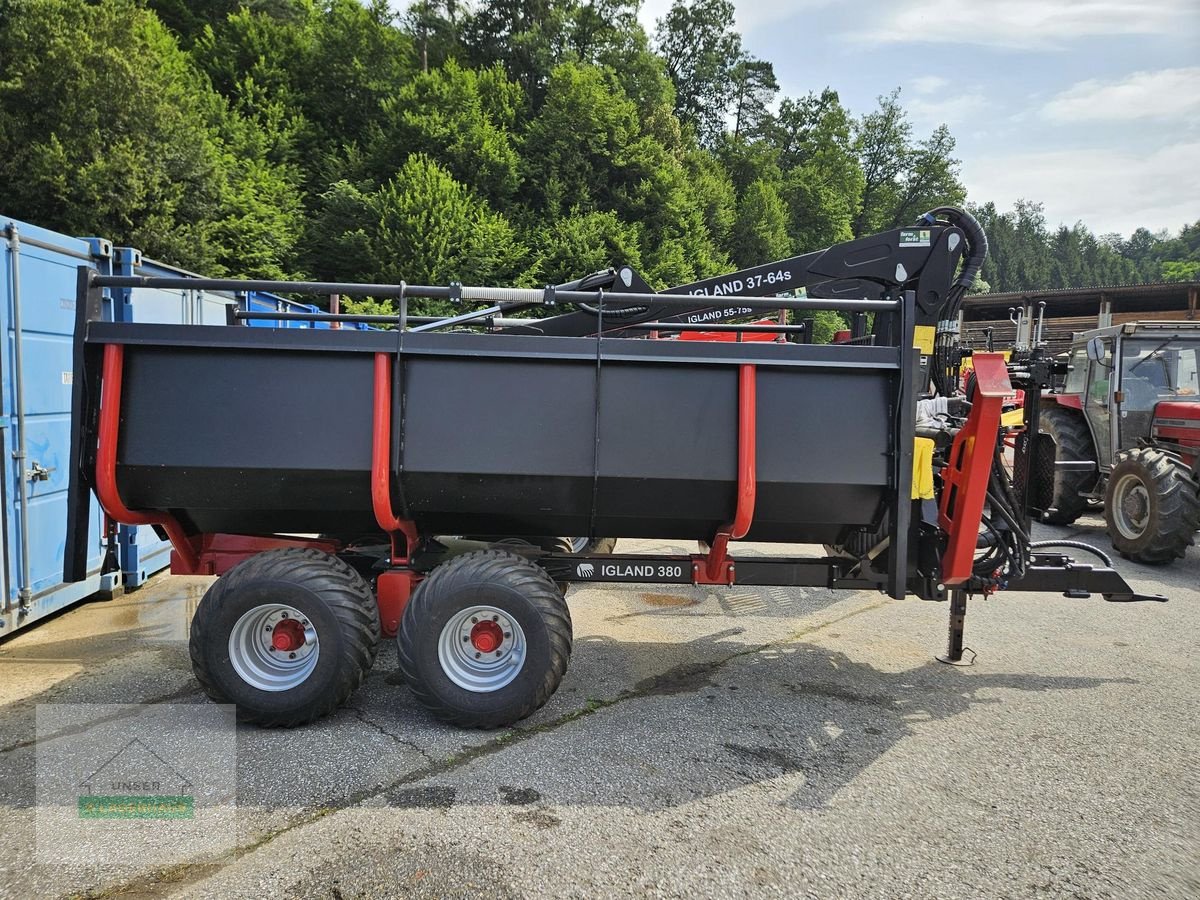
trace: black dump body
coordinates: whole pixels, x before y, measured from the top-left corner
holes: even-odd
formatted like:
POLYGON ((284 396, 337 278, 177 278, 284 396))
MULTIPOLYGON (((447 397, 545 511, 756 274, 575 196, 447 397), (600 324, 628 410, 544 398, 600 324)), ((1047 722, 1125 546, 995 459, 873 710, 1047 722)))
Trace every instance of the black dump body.
POLYGON ((391 332, 110 324, 94 322, 88 340, 126 346, 117 478, 122 498, 131 508, 170 510, 188 527, 204 533, 377 533, 370 492, 374 359, 380 351, 402 361, 394 368, 392 446, 394 507, 426 534, 599 535, 707 540, 733 516, 737 481, 739 364, 757 366, 757 500, 749 540, 832 543, 845 526, 870 526, 896 491, 898 424, 911 410, 898 413, 902 357, 896 347, 661 341, 456 333, 406 333, 398 356, 399 335, 391 332))

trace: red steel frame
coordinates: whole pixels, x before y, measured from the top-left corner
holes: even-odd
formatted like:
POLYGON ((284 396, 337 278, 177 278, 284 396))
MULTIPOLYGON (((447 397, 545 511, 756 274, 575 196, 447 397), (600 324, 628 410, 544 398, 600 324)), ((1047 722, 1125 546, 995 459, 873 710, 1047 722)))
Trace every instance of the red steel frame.
POLYGON ((394 511, 391 492, 392 376, 392 361, 389 353, 376 353, 374 360, 373 420, 371 487, 373 511, 377 522, 391 541, 391 562, 394 567, 379 574, 375 585, 383 633, 390 636, 396 634, 405 606, 422 576, 408 568, 410 556, 418 541, 418 533, 414 522, 398 517, 394 511), (398 545, 403 541, 403 553, 398 545))
POLYGON ((1013 393, 1004 358, 1000 353, 979 353, 974 356, 976 381, 971 410, 966 423, 953 440, 948 464, 942 471, 943 484, 939 509, 939 526, 949 538, 942 560, 942 575, 945 585, 960 585, 971 577, 980 525, 994 456, 1004 400, 1013 393))
POLYGON ((735 564, 727 556, 728 542, 744 538, 752 524, 757 492, 756 457, 757 404, 756 395, 756 366, 747 364, 739 366, 738 376, 739 392, 738 415, 738 471, 737 500, 734 518, 717 532, 707 555, 693 557, 693 576, 695 583, 733 585, 735 577, 735 564))
POLYGON ((174 572, 176 557, 189 574, 199 570, 199 553, 188 534, 174 517, 166 513, 148 513, 131 511, 121 500, 116 481, 116 465, 120 418, 123 375, 124 346, 119 344, 106 344, 103 349, 101 399, 99 417, 95 491, 102 508, 109 519, 129 525, 157 525, 165 530, 173 546, 172 567, 174 572))

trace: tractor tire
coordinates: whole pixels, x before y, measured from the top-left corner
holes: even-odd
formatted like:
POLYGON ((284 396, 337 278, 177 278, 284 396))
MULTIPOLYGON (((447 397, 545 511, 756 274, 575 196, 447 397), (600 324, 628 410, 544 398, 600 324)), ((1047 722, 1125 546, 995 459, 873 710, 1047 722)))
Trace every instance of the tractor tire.
POLYGON ((494 549, 463 554, 437 567, 417 588, 405 610, 398 637, 400 669, 418 701, 440 719, 461 727, 486 729, 505 726, 525 718, 544 705, 557 688, 567 668, 572 648, 572 628, 569 610, 558 587, 541 568, 521 556, 494 549))
POLYGON ((343 561, 314 549, 290 548, 262 552, 241 562, 213 584, 202 598, 191 624, 189 648, 195 677, 207 695, 216 702, 235 704, 240 720, 270 727, 293 727, 311 722, 340 707, 361 684, 376 658, 380 639, 380 622, 377 602, 365 579, 343 561))
POLYGON ((1109 535, 1115 549, 1128 559, 1149 565, 1164 565, 1184 556, 1187 548, 1194 543, 1194 534, 1200 526, 1200 487, 1194 474, 1178 456, 1158 448, 1144 447, 1120 452, 1117 456, 1108 481, 1105 508, 1105 516, 1109 535))
POLYGON ((592 555, 605 554, 611 554, 615 548, 617 538, 600 538, 590 539, 577 537, 567 539, 571 546, 571 553, 592 555))
MULTIPOLYGON (((1053 438, 1056 446, 1055 461, 1096 461, 1095 447, 1091 433, 1081 414, 1067 408, 1055 405, 1048 405, 1040 411, 1039 429, 1053 438)), ((1035 478, 1053 480, 1051 511, 1042 520, 1049 524, 1068 525, 1074 522, 1089 509, 1089 501, 1081 494, 1094 485, 1098 476, 1096 471, 1057 469, 1037 472, 1035 478)))

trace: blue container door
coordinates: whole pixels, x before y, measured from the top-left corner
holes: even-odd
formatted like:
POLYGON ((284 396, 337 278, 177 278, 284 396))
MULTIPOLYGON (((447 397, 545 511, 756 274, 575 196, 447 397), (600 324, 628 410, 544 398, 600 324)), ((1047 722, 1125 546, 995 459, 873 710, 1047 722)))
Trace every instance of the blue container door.
POLYGON ((100 509, 93 498, 90 519, 88 580, 68 585, 62 582, 65 542, 73 362, 72 356, 77 268, 91 259, 88 243, 5 219, 0 224, 6 240, 3 255, 3 301, 0 306, 4 339, 2 368, 4 384, 0 436, 3 443, 4 609, 0 616, 0 635, 94 593, 102 587, 100 571, 105 551, 100 509), (19 295, 22 361, 18 371, 16 356, 17 340, 14 300, 19 295), (22 530, 21 501, 22 481, 28 498, 27 532, 22 530), (18 425, 17 392, 24 396, 24 435, 18 425), (29 582, 24 577, 24 554, 28 554, 29 582), (28 602, 20 609, 23 588, 28 602), (25 459, 14 458, 24 446, 25 459))

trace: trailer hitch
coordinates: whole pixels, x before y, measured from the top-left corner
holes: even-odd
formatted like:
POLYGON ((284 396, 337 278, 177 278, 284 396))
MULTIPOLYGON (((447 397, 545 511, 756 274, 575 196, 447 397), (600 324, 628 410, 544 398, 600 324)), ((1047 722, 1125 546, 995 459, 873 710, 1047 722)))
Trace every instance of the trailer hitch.
POLYGON ((1076 561, 1071 557, 1061 554, 1035 554, 1032 561, 1021 578, 1010 581, 1006 589, 1043 592, 1057 592, 1070 599, 1088 599, 1094 593, 1100 593, 1107 602, 1166 602, 1168 598, 1158 594, 1145 594, 1135 591, 1116 570, 1107 566, 1096 566, 1076 561))

